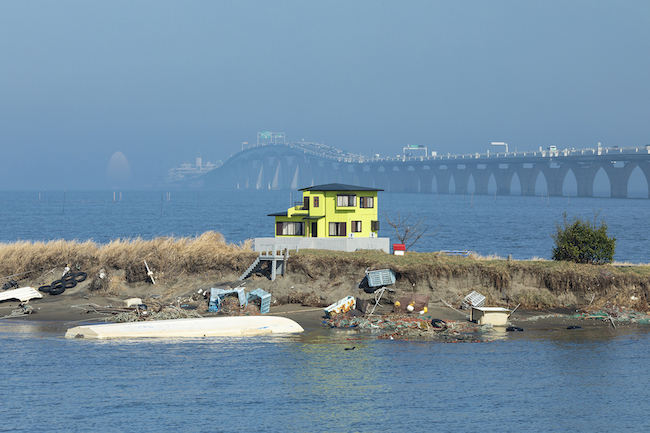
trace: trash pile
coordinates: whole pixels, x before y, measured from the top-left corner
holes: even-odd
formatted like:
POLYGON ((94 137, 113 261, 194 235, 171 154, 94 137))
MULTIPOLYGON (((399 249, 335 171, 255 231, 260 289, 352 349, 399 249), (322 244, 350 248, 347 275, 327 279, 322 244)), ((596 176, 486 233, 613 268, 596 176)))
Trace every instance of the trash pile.
POLYGON ((151 309, 139 299, 133 298, 138 300, 138 304, 131 304, 132 299, 125 301, 126 306, 115 307, 111 305, 105 306, 101 306, 93 303, 73 306, 73 307, 85 309, 82 314, 93 313, 106 315, 106 321, 119 323, 158 320, 163 320, 185 318, 198 318, 202 317, 199 313, 194 310, 185 310, 173 305, 162 306, 153 304, 151 309))
POLYGON ((0 319, 4 319, 9 318, 21 316, 32 314, 34 313, 34 311, 33 307, 27 304, 22 304, 21 302, 18 309, 12 310, 12 312, 8 315, 1 317, 0 318, 0 319))
POLYGON ((470 322, 433 319, 428 316, 418 316, 398 314, 380 316, 356 316, 344 315, 326 320, 323 322, 333 328, 355 328, 365 330, 381 332, 380 339, 414 340, 433 340, 443 342, 487 342, 492 340, 488 334, 492 329, 492 325, 479 325, 470 322))
POLYGON ((234 294, 229 294, 221 299, 220 306, 216 312, 221 315, 236 316, 241 316, 260 315, 260 304, 259 300, 250 302, 242 306, 239 301, 238 297, 234 294))
POLYGON ((164 320, 188 318, 201 318, 202 316, 194 310, 184 310, 173 306, 169 306, 164 308, 158 312, 149 312, 146 310, 138 310, 130 312, 123 312, 107 318, 107 321, 119 323, 142 321, 164 320))
POLYGON ((600 320, 613 323, 616 322, 623 323, 650 324, 650 314, 633 310, 624 307, 612 306, 610 307, 606 307, 602 310, 578 313, 574 315, 568 316, 569 318, 586 319, 591 319, 600 320))
POLYGON ((246 294, 242 286, 231 289, 221 288, 210 288, 209 297, 208 312, 216 313, 230 316, 237 315, 256 315, 268 313, 270 308, 271 295, 267 292, 259 288, 253 290, 246 294))
POLYGON ((10 279, 10 280, 3 284, 2 289, 0 290, 4 291, 13 289, 19 287, 18 283, 13 279, 10 279))
POLYGON ((610 323, 615 327, 615 323, 650 324, 650 314, 629 309, 624 307, 610 306, 601 310, 591 311, 584 311, 573 314, 567 314, 551 313, 524 318, 518 318, 516 322, 537 321, 541 319, 555 318, 574 319, 588 319, 599 320, 610 323))
MULTIPOLYGON (((152 299, 147 305, 139 298, 126 299, 124 306, 102 306, 95 304, 86 304, 72 306, 78 308, 84 308, 84 313, 94 313, 108 316, 107 321, 119 323, 143 321, 178 319, 185 318, 199 318, 204 317, 188 303, 199 300, 199 298, 210 299, 208 312, 231 316, 247 316, 264 314, 269 308, 271 295, 260 289, 253 290, 246 295, 240 287, 232 290, 218 289, 213 288, 209 291, 200 290, 186 300, 178 298, 174 304, 164 305, 152 299)), ((204 305, 200 311, 206 312, 204 305)))

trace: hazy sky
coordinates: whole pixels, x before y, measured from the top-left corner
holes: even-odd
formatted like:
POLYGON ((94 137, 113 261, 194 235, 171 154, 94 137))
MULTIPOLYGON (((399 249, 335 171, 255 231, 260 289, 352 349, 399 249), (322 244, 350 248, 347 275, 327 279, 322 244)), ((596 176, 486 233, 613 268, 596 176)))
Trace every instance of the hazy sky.
POLYGON ((171 167, 194 159, 200 150, 204 160, 226 159, 246 141, 254 142, 257 131, 285 131, 288 139, 316 141, 357 153, 397 155, 406 144, 424 144, 441 153, 485 152, 493 141, 508 141, 510 149, 532 150, 553 144, 559 147, 594 147, 599 140, 603 145, 633 146, 650 144, 650 1, 549 0, 539 1, 208 1, 25 1, 0 1, 0 189, 82 189, 106 187, 106 170, 112 155, 120 150, 129 161, 135 187, 147 187, 171 167))

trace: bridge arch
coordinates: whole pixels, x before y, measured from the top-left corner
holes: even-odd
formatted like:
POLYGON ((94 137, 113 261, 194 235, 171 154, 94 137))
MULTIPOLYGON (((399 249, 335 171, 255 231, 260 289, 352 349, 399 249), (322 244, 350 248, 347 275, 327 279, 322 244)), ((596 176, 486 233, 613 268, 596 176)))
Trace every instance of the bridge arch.
POLYGON ((596 172, 593 180, 593 184, 592 188, 594 197, 611 197, 611 182, 609 176, 606 171, 604 167, 600 166, 596 172))
POLYGON ((516 170, 511 179, 510 186, 510 195, 522 195, 522 190, 523 190, 519 176, 516 170))
POLYGON ((336 182, 369 185, 387 190, 424 193, 443 192, 487 194, 489 183, 494 182, 496 191, 489 187, 489 193, 508 194, 519 194, 534 195, 538 182, 542 177, 551 195, 577 194, 569 185, 574 177, 578 196, 594 196, 594 184, 598 190, 605 172, 610 197, 650 196, 650 151, 643 147, 604 151, 600 153, 589 149, 578 152, 572 150, 553 155, 542 152, 528 152, 523 155, 465 155, 422 158, 386 159, 362 158, 315 143, 300 144, 266 143, 237 152, 220 167, 203 176, 200 180, 205 189, 261 188, 294 189, 316 184, 336 182), (385 167, 384 173, 380 172, 379 166, 385 167))
POLYGON ((574 173, 573 169, 569 168, 566 173, 562 184, 562 195, 565 196, 571 197, 571 196, 575 197, 578 195, 578 191, 577 178, 574 173))
POLYGON ((650 177, 644 173, 643 169, 637 164, 635 164, 635 167, 630 174, 628 181, 627 188, 627 196, 631 198, 650 198, 650 177))

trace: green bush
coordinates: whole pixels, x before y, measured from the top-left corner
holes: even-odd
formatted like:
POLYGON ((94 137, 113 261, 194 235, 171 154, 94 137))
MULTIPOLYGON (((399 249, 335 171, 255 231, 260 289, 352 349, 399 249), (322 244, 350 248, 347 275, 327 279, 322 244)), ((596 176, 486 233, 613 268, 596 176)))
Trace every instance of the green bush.
POLYGON ((571 223, 567 222, 566 212, 563 216, 564 221, 563 225, 556 223, 556 233, 551 235, 555 242, 555 246, 553 250, 553 260, 564 261, 570 261, 579 263, 603 264, 612 262, 615 250, 616 239, 607 235, 607 226, 602 220, 598 227, 596 221, 598 214, 595 215, 593 223, 592 222, 575 217, 571 223))

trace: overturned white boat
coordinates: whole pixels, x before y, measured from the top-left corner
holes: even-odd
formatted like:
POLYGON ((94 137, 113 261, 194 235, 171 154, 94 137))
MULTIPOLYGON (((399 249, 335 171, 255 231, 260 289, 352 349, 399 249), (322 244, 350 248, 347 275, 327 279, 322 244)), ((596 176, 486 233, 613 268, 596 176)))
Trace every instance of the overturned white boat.
POLYGON ((13 300, 17 300, 21 302, 26 302, 32 299, 41 298, 44 296, 34 288, 29 286, 27 287, 23 287, 11 290, 8 290, 0 292, 0 301, 13 300))
POLYGON ((299 324, 289 318, 274 316, 233 316, 229 317, 193 318, 121 323, 87 325, 71 328, 65 333, 65 338, 80 338, 101 339, 124 338, 159 337, 167 338, 174 337, 240 336, 251 336, 303 332, 304 330, 299 324))

